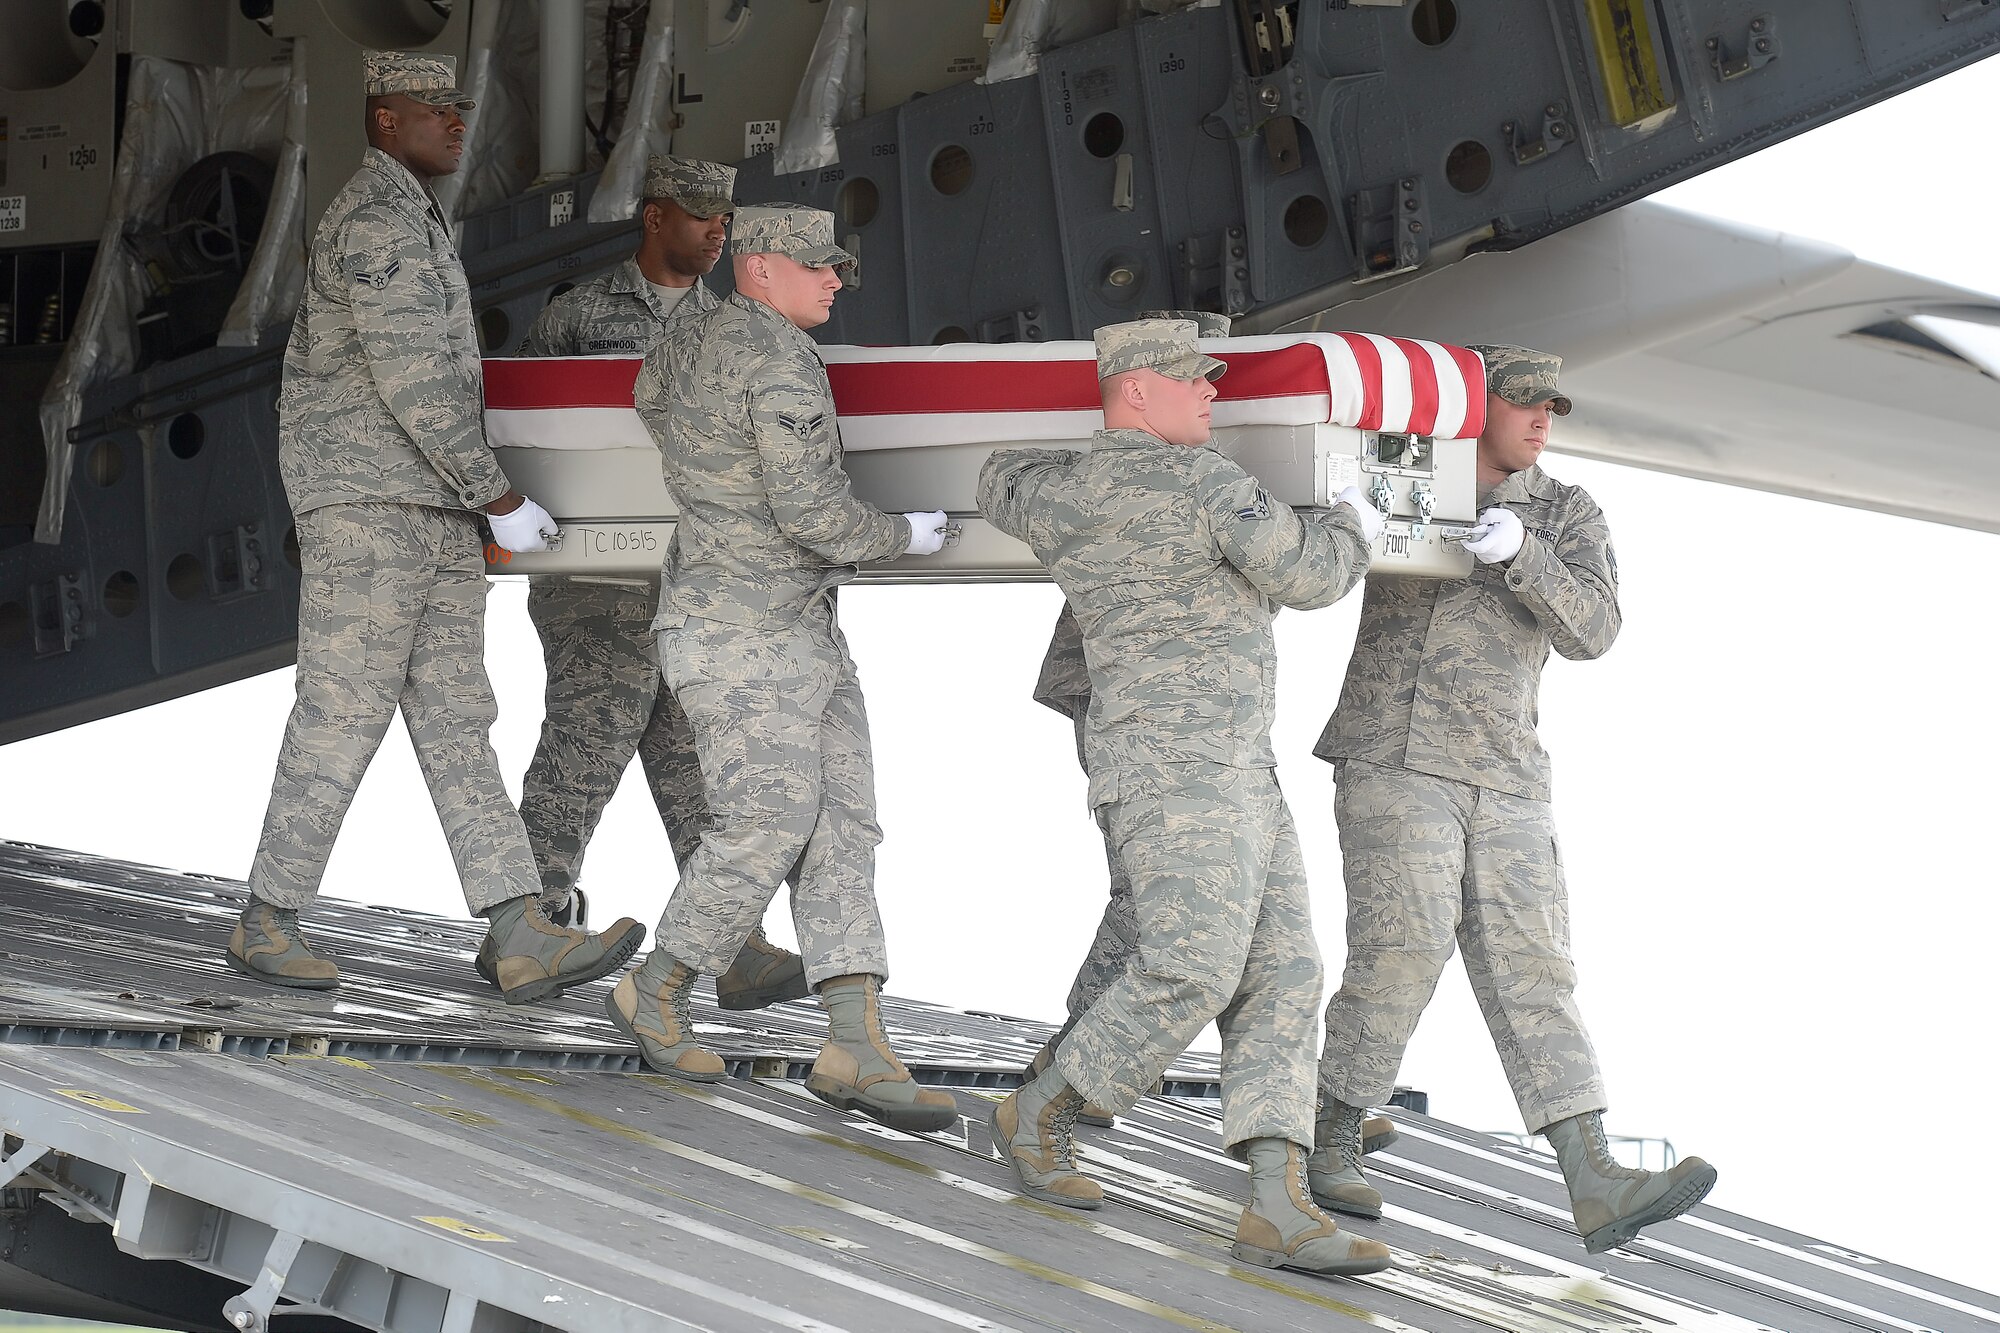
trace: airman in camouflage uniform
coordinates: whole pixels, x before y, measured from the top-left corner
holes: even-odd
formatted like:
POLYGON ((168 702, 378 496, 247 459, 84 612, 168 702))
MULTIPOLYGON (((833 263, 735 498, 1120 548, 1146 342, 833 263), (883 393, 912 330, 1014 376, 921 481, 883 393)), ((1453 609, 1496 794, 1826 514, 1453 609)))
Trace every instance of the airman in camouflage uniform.
POLYGON ((1378 576, 1368 580, 1358 635, 1339 702, 1315 752, 1335 765, 1336 805, 1348 897, 1347 960, 1342 986, 1328 1005, 1311 1189, 1326 1206, 1362 1215, 1379 1215, 1380 1196, 1363 1178, 1356 1158, 1360 1108, 1386 1099, 1408 1042, 1456 942, 1527 1126, 1556 1144, 1588 1249, 1599 1251, 1695 1204, 1714 1181, 1713 1169, 1691 1157, 1666 1174, 1637 1173, 1610 1160, 1600 1121, 1607 1099, 1597 1061, 1574 1000, 1567 903, 1550 804, 1550 768, 1535 731, 1539 678, 1551 647, 1569 659, 1592 660, 1608 650, 1620 630, 1616 565, 1605 517, 1586 491, 1552 480, 1537 464, 1552 421, 1572 405, 1555 387, 1560 358, 1515 346, 1484 346, 1489 388, 1487 424, 1478 445, 1482 532, 1466 542, 1478 563, 1465 580, 1378 576))
POLYGON ((807 329, 824 322, 851 256, 833 244, 831 214, 794 205, 766 204, 739 209, 735 225, 735 292, 715 310, 681 324, 648 354, 635 387, 636 408, 662 448, 666 482, 680 509, 655 625, 663 674, 690 722, 711 818, 659 922, 652 955, 615 988, 608 1011, 656 1070, 698 1080, 722 1077, 722 1061, 695 1044, 687 1007, 695 976, 728 966, 789 874, 806 974, 829 1011, 831 1032, 806 1082, 816 1096, 906 1130, 939 1129, 957 1120, 951 1096, 919 1088, 888 1047, 880 1026, 877 991, 888 967, 873 887, 874 849, 879 842, 868 731, 860 687, 834 612, 836 588, 856 575, 858 562, 940 550, 944 514, 888 515, 855 501, 846 475, 827 376, 807 329))
POLYGON ((1219 451, 1207 447, 1212 381, 1225 365, 1198 352, 1194 321, 1150 319, 1099 329, 1097 347, 1106 423, 1088 451, 996 450, 980 473, 979 506, 998 528, 1028 543, 1062 589, 1081 629, 1091 691, 1083 742, 1090 801, 1129 880, 1138 938, 1129 963, 1074 1024, 1048 1068, 994 1108, 993 1142, 1030 1196, 1075 1208, 1099 1207, 1102 1190, 1075 1168, 1071 1124, 1087 1102, 1116 1114, 1132 1106, 1210 1020, 1222 1032, 1224 1144, 1251 1164, 1251 1201, 1239 1223, 1235 1253, 1247 1262, 1325 1273, 1371 1272, 1388 1264, 1387 1249, 1340 1231, 1306 1196, 1302 1161, 1311 1137, 1311 1031, 1322 979, 1298 840, 1277 783, 1269 732, 1275 701, 1274 606, 1323 607, 1350 590, 1369 564, 1365 519, 1347 504, 1310 516, 1292 511, 1219 451))
POLYGON ((400 705, 472 911, 488 918, 493 974, 510 1002, 533 1000, 613 970, 636 950, 644 930, 628 919, 596 937, 550 923, 539 906, 535 871, 520 817, 507 797, 487 735, 496 707, 483 664, 484 569, 477 510, 490 514, 496 539, 518 550, 542 549, 553 526, 545 511, 512 491, 483 439, 480 361, 466 280, 428 179, 456 169, 466 101, 446 60, 372 51, 364 59, 371 145, 359 170, 333 201, 315 232, 304 291, 284 364, 279 404, 280 470, 296 518, 302 565, 297 685, 250 884, 252 898, 227 947, 229 964, 260 980, 317 990, 336 985, 337 967, 311 950, 296 920, 316 896, 334 840, 360 779, 400 705))
MULTIPOLYGON (((1057 1048, 1083 1012, 1118 978, 1133 955, 1138 937, 1128 878, 1119 863, 1108 830, 1101 829, 1105 843, 1110 899, 1066 1000, 1066 1021, 1032 1058, 1026 1072, 1031 1078, 1047 1068, 1057 1048)), ((1066 603, 1055 625, 1033 696, 1035 700, 1073 720, 1079 764, 1084 764, 1085 722, 1090 700, 1090 683, 1080 630, 1074 613, 1066 603)), ((1227 338, 1231 332, 1230 316, 1209 311, 1144 311, 1139 319, 1181 319, 1194 321, 1200 338, 1227 338)), ((1364 1152, 1374 1152, 1394 1142, 1398 1133, 1385 1117, 1370 1117, 1363 1131, 1364 1152)), ((1077 1118, 1081 1123, 1108 1126, 1112 1119, 1099 1107, 1087 1105, 1077 1118)))
MULTIPOLYGON (((708 820, 699 765, 685 717, 660 678, 651 628, 658 588, 537 575, 529 580, 528 611, 543 646, 547 675, 544 722, 535 754, 523 779, 521 813, 539 871, 544 905, 555 919, 581 926, 585 903, 576 883, 585 848, 635 750, 679 865, 691 855, 708 820)), ((719 301, 702 281, 721 256, 733 204, 734 167, 708 162, 657 155, 649 159, 642 200, 640 246, 633 258, 555 298, 538 317, 520 349, 523 356, 644 355, 679 322, 712 311, 719 301)), ((806 995, 804 971, 798 956, 769 943, 760 926, 717 984, 718 1002, 727 1009, 745 1009, 806 995)))
MULTIPOLYGON (((1046 1068, 1062 1038, 1066 1036, 1078 1016, 1119 976, 1137 943, 1137 927, 1132 910, 1129 881, 1117 861, 1107 830, 1099 829, 1105 840, 1110 900, 1066 1000, 1066 1022, 1040 1049, 1026 1070, 1031 1077, 1046 1068)), ((1056 623, 1033 694, 1034 700, 1072 719, 1079 763, 1083 764, 1085 719, 1090 701, 1090 685, 1081 632, 1074 613, 1066 603, 1056 623)), ((1144 311, 1139 319, 1186 319, 1196 323, 1200 337, 1228 337, 1230 316, 1206 311, 1144 311)), ((1078 1118, 1086 1124, 1109 1124, 1100 1108, 1090 1107, 1078 1118)))

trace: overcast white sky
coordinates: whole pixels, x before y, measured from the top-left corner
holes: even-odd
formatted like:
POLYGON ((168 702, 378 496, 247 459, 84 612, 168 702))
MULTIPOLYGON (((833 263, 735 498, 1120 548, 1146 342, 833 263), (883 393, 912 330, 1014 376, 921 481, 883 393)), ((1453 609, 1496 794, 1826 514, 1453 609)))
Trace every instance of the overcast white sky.
MULTIPOLYGON (((1608 1072, 1613 1133, 1668 1137, 1721 1169, 1712 1203, 1992 1290, 1993 1199, 2000 1198, 1993 1057, 2000 905, 1991 834, 2000 736, 1990 685, 2000 640, 1991 611, 2000 538, 1555 456, 1548 470, 1593 492, 1619 543, 1625 632, 1598 663, 1553 662, 1543 682, 1542 735, 1553 756, 1584 1010, 1608 1072)), ((878 875, 897 992, 952 1004, 1054 1019, 1103 900, 1104 869, 1066 722, 1027 699, 1060 597, 1051 586, 852 589, 841 608, 871 705, 885 842, 878 875)), ((1874 260, 2000 294, 1999 197, 1983 132, 2000 102, 2000 62, 1991 61, 1661 195, 1675 205, 1836 242, 1874 260)), ((238 878, 248 871, 291 689, 290 670, 10 747, 0 768, 0 835, 238 878)), ((1309 750, 1336 697, 1358 613, 1359 595, 1325 612, 1281 617, 1280 773, 1302 832, 1329 977, 1338 975, 1344 909, 1328 772, 1309 750)), ((464 905, 400 723, 372 769, 333 858, 327 894, 456 914, 464 905)), ((1454 964, 1413 1045, 1401 1081, 1429 1091, 1434 1114, 1482 1129, 1520 1128, 1462 971, 1454 964)), ((591 849, 584 880, 601 911, 655 920, 674 877, 665 838, 637 776, 623 785, 591 849)), ((493 737, 511 782, 527 765, 539 723, 542 670, 520 583, 501 583, 491 596, 489 658, 503 713, 493 737)), ((790 921, 776 910, 771 933, 789 941, 790 921)))

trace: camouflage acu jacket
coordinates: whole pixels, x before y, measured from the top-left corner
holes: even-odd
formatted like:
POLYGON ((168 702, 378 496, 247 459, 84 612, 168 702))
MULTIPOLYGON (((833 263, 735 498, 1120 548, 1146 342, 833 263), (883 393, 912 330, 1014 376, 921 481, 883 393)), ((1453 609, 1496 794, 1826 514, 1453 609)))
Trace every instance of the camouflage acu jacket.
POLYGON ((519 350, 522 356, 644 355, 678 322, 712 311, 720 300, 698 279, 676 305, 668 308, 634 261, 630 258, 613 269, 580 284, 552 300, 537 318, 519 350))
POLYGON ((979 507, 998 527, 1030 545, 1065 593, 1081 629, 1091 691, 1085 745, 1094 803, 1109 796, 1102 784, 1117 766, 1195 760, 1245 767, 1275 766, 1268 734, 1275 708, 1275 650, 1271 627, 1274 606, 1327 606, 1351 589, 1368 567, 1369 552, 1352 511, 1294 513, 1216 448, 1170 446, 1142 430, 1099 431, 1089 451, 996 450, 979 476, 979 507))
POLYGON ((450 508, 478 508, 504 495, 509 486, 484 438, 480 357, 465 275, 434 197, 406 168, 383 152, 370 148, 361 167, 331 202, 314 235, 303 292, 285 359, 279 401, 280 472, 294 513, 341 501, 387 501, 450 508))
POLYGON ((857 562, 900 555, 910 543, 909 522, 855 500, 841 463, 843 455, 825 369, 810 338, 769 307, 734 293, 711 311, 679 323, 645 358, 635 386, 635 406, 662 450, 665 480, 681 511, 665 565, 657 629, 671 628, 694 616, 739 625, 776 627, 792 624, 825 592, 855 576, 857 562))
POLYGON ((1550 766, 1536 732, 1539 679, 1551 648, 1571 659, 1593 659, 1608 650, 1620 630, 1616 566, 1607 525, 1599 507, 1583 489, 1556 482, 1536 466, 1510 477, 1481 502, 1511 508, 1527 530, 1520 553, 1503 565, 1481 565, 1464 581, 1374 576, 1368 580, 1357 638, 1338 705, 1314 752, 1325 760, 1352 758, 1394 766, 1539 800, 1550 799, 1550 766))
POLYGON ((1073 612, 1066 603, 1055 625, 1033 693, 1034 700, 1066 716, 1075 717, 1090 693, 1087 661, 1083 651, 1081 631, 1073 612))

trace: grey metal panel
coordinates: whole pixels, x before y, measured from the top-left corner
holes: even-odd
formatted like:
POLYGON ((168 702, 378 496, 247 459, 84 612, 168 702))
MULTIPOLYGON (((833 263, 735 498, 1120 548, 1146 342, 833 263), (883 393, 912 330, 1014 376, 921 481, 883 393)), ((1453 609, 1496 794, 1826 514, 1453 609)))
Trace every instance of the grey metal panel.
POLYGON ((1052 234, 1047 221, 1057 210, 1044 157, 1041 97, 1033 79, 992 85, 962 85, 902 106, 896 111, 906 234, 924 241, 904 249, 910 343, 921 344, 961 338, 1012 342, 1012 337, 980 336, 982 326, 996 330, 1017 312, 1038 311, 1042 339, 1078 336, 1062 303, 1066 287, 1061 248, 1072 239, 1052 234), (958 193, 944 194, 934 182, 933 163, 958 152, 970 162, 970 179, 958 193))
POLYGON ((1099 326, 1132 318, 1141 309, 1174 307, 1177 302, 1172 249, 1160 219, 1161 198, 1146 110, 1146 81, 1140 71, 1135 27, 1064 47, 1044 57, 1040 79, 1047 147, 1055 197, 1054 233, 1064 239, 1068 300, 1078 337, 1086 337, 1099 326))
MULTIPOLYGON (((6 1203, 0 1206, 0 1310, 157 1328, 199 1330, 203 1333, 233 1333, 221 1319, 222 1306, 243 1285, 167 1260, 146 1260, 119 1250, 110 1228, 70 1216, 44 1195, 10 1189, 6 1203)), ((343 1333, 355 1326, 325 1317, 289 1316, 286 1326, 300 1333, 343 1333)))
POLYGON ((1241 239, 1244 215, 1235 145, 1215 114, 1231 97, 1237 60, 1228 26, 1191 9, 1131 29, 1144 88, 1144 144, 1158 192, 1154 207, 1160 220, 1162 242, 1171 244, 1175 266, 1172 308, 1232 308, 1221 289, 1190 278, 1190 264, 1199 267, 1198 247, 1211 242, 1223 247, 1213 258, 1219 264, 1230 257, 1227 242, 1241 239))
POLYGON ((994 8, 990 0, 872 0, 867 9, 865 106, 874 110, 885 109, 984 74, 989 45, 988 24, 994 8))
POLYGON ((218 655, 238 656, 282 635, 296 594, 298 571, 288 560, 289 509, 277 471, 266 462, 274 437, 277 385, 256 370, 240 370, 215 387, 217 401, 199 403, 197 391, 186 389, 184 410, 164 414, 141 429, 146 509, 145 611, 156 639, 154 665, 164 675, 200 668, 218 655), (257 599, 257 614, 243 615, 245 599, 257 599))
POLYGON ((813 201, 835 214, 837 236, 858 258, 859 285, 844 291, 834 305, 833 319, 815 334, 823 343, 886 344, 898 342, 909 317, 904 280, 904 257, 909 251, 899 117, 891 114, 870 117, 837 131, 839 162, 816 173, 813 201), (876 204, 867 222, 856 225, 862 199, 871 195, 876 204))
POLYGON ((1362 1228, 1398 1251, 1398 1266, 1376 1278, 1334 1283, 1240 1267, 1226 1258, 1242 1170, 1221 1156, 1211 1107, 1169 1100, 1146 1101, 1112 1130, 1086 1134, 1085 1163, 1106 1185, 1111 1207, 1089 1217, 1018 1199, 988 1148, 982 1099, 963 1093, 960 1130, 913 1138, 828 1112, 793 1083, 770 1080, 697 1089, 660 1078, 303 1059, 271 1060, 0 1050, 0 1116, 96 1168, 69 1172, 138 1251, 237 1274, 273 1224, 297 1231, 317 1248, 564 1327, 667 1327, 664 1316, 705 1312, 712 1328, 764 1328, 775 1305, 845 1328, 1006 1327, 1151 1329, 1172 1327, 1574 1330, 1994 1328, 1993 1299, 1709 1210, 1658 1228, 1629 1252, 1588 1259, 1562 1221, 1550 1162, 1419 1116, 1399 1115, 1406 1139, 1376 1159, 1388 1216, 1362 1228), (139 1169, 152 1184, 143 1214, 106 1182, 139 1169), (485 1240, 453 1233, 430 1217, 480 1228, 485 1240))
POLYGON ((34 733, 27 714, 75 706, 205 665, 255 655, 268 644, 289 642, 295 629, 297 571, 283 556, 289 513, 276 472, 274 393, 278 352, 274 345, 260 353, 208 352, 113 383, 86 398, 86 419, 98 422, 81 440, 63 541, 55 546, 25 543, 0 550, 0 599, 34 607, 54 588, 76 616, 74 637, 49 629, 31 643, 15 643, 0 664, 0 740, 34 733), (237 528, 256 525, 262 585, 254 591, 213 596, 201 571, 191 597, 184 601, 170 593, 167 572, 175 557, 188 552, 209 565, 209 538, 227 539, 234 555, 237 528), (168 441, 175 420, 201 418, 204 443, 189 459, 175 456, 168 441))
MULTIPOLYGON (((113 0, 104 5, 102 32, 96 39, 77 38, 68 26, 69 4, 9 5, 6 51, 0 57, 0 122, 9 127, 6 143, 0 143, 0 199, 9 200, 15 228, 0 236, 0 246, 8 248, 84 243, 98 238, 104 227, 111 190, 120 122, 117 29, 126 6, 113 0)), ((40 316, 38 311, 16 310, 11 317, 24 327, 40 316)))
MULTIPOLYGON (((1401 1141, 1369 1160, 1389 1207, 1381 1222, 1353 1224, 1397 1251, 1395 1268, 1364 1280, 1331 1282, 1243 1267, 1227 1257, 1243 1176, 1220 1150, 1214 1101, 1148 1098, 1109 1131, 1084 1131, 1085 1165, 1106 1185, 1109 1207, 1086 1215, 1021 1199, 989 1149, 984 1095, 962 1091, 957 1130, 910 1137, 828 1110, 786 1077, 800 1068, 771 1057, 718 1086, 555 1067, 494 1067, 493 1052, 511 1045, 523 1058, 588 1044, 587 1005, 568 1000, 507 1015, 436 958, 465 952, 470 926, 411 913, 323 903, 314 927, 347 971, 334 996, 245 998, 212 959, 233 896, 229 882, 0 843, 0 911, 48 930, 6 942, 0 1005, 38 1004, 83 1032, 120 1014, 171 1014, 245 1034, 316 1018, 328 1032, 430 1035, 433 1062, 197 1051, 75 1050, 0 1042, 0 1125, 26 1173, 13 1183, 89 1225, 117 1220, 117 1244, 132 1256, 248 1282, 296 1236, 287 1296, 372 1329, 605 1329, 818 1327, 832 1329, 1357 1329, 1519 1333, 2000 1329, 2000 1299, 1710 1208, 1653 1229, 1626 1251, 1586 1257, 1569 1223, 1551 1159, 1429 1118, 1398 1112, 1401 1141)), ((887 1013, 900 1042, 957 1048, 959 1071, 1025 1057, 1046 1027, 898 1002, 887 1013)), ((775 1052, 818 1025, 809 1009, 781 1006, 747 1040, 775 1052)), ((131 1301, 106 1269, 57 1273, 79 1300, 131 1301)), ((0 1264, 0 1298, 48 1280, 0 1264)), ((702 1009, 701 1028, 739 1020, 702 1009)))

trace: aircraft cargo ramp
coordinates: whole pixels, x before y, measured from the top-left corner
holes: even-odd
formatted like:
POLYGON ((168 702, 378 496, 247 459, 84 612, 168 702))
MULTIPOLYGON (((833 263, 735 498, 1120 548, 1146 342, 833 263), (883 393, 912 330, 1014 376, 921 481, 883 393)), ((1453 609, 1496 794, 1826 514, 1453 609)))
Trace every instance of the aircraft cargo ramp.
POLYGON ((1396 1248, 1396 1267, 1363 1280, 1329 1281, 1241 1266, 1228 1256, 1242 1174, 1219 1153, 1214 1057, 1193 1056, 1114 1130, 1083 1131, 1084 1154, 1111 1198, 1099 1213, 1075 1213, 1020 1198, 989 1149, 984 1112, 1049 1029, 1042 1025, 891 1000, 884 1014, 913 1069, 957 1092, 965 1117, 953 1133, 907 1137, 819 1105, 799 1083, 821 1022, 810 1004, 740 1016, 700 1004, 700 1027, 737 1076, 706 1089, 640 1073, 600 1012, 606 982, 538 1007, 507 1008, 471 974, 472 924, 330 901, 313 914, 314 935, 344 966, 343 988, 322 996, 277 992, 224 969, 220 952, 242 885, 0 842, 0 1185, 0 1306, 192 1329, 395 1330, 399 1333, 657 1330, 1419 1330, 1450 1333, 2000 1330, 2000 1299, 1710 1208, 1657 1228, 1625 1251, 1587 1257, 1569 1226, 1552 1160, 1449 1124, 1399 1111, 1400 1141, 1371 1159, 1388 1214, 1360 1229, 1396 1248))

